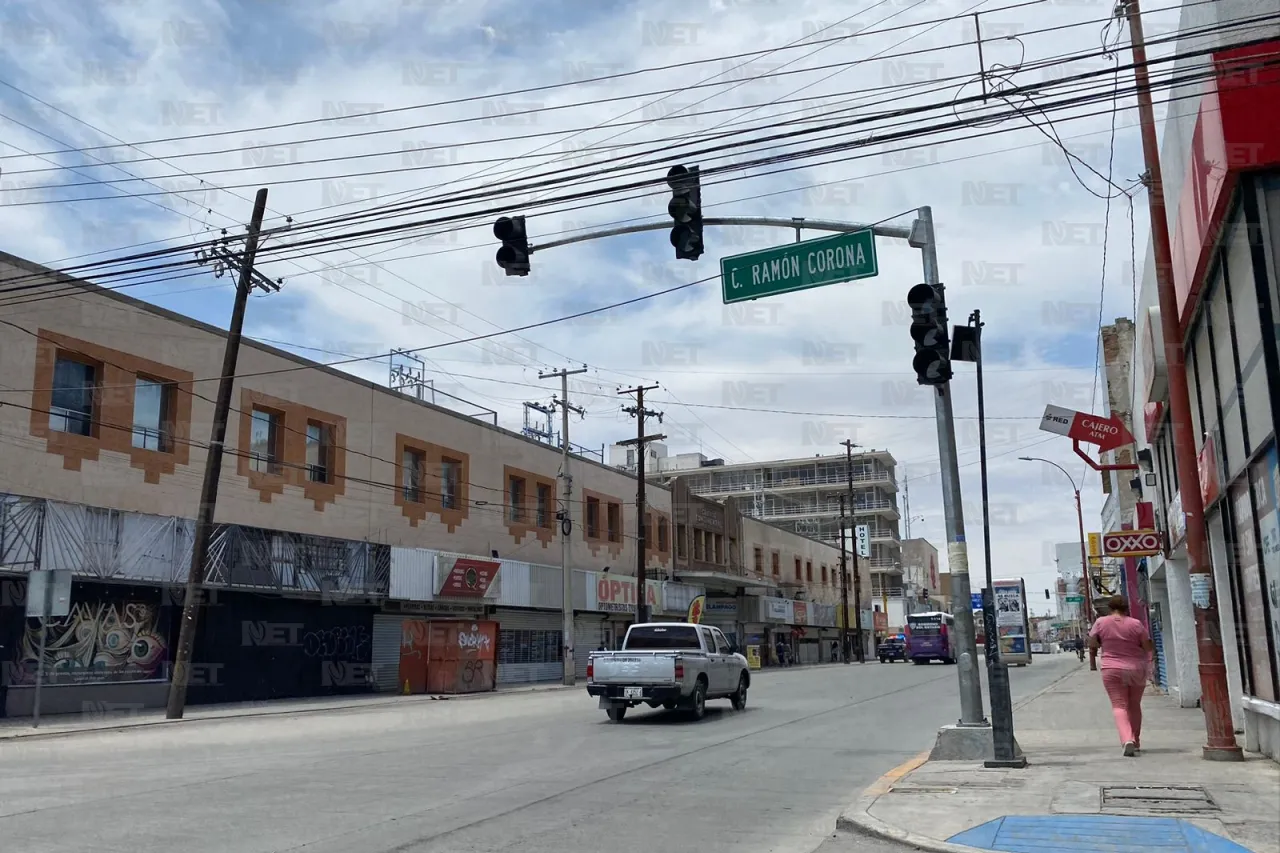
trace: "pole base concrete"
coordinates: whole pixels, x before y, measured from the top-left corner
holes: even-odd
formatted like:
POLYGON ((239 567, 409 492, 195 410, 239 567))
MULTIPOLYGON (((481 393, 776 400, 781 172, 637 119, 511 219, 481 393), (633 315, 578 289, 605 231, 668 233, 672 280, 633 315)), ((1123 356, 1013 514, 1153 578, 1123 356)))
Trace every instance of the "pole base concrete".
MULTIPOLYGON (((995 761, 993 730, 990 725, 972 726, 948 725, 939 729, 936 741, 929 757, 930 761, 995 761)), ((1014 743, 1015 755, 1017 759, 1023 759, 1023 753, 1015 738, 1014 743)))

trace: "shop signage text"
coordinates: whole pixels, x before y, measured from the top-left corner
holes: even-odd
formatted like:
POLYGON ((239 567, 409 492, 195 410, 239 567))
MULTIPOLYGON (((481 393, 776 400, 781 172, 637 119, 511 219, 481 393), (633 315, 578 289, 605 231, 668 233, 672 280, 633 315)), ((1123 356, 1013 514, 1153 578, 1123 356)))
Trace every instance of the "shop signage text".
POLYGON ((736 615, 738 609, 736 600, 719 600, 707 599, 705 606, 705 611, 708 615, 712 614, 725 615, 736 615))
POLYGON ((797 601, 793 603, 793 624, 800 625, 808 624, 807 603, 797 601))
POLYGON ((498 575, 501 566, 500 562, 463 557, 450 558, 440 557, 438 561, 438 576, 442 577, 440 588, 436 591, 438 595, 446 597, 471 598, 483 598, 498 575))
MULTIPOLYGON (((601 575, 597 579, 597 609, 606 612, 629 612, 635 610, 637 602, 637 585, 634 579, 601 575)), ((652 610, 658 610, 658 583, 647 582, 647 606, 652 610)))

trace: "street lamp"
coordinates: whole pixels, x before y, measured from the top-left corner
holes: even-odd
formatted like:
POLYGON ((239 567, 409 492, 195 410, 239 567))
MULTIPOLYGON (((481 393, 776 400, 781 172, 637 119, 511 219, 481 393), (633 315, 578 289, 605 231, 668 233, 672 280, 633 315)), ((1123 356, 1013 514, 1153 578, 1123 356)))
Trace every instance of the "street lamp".
MULTIPOLYGON (((1082 569, 1085 585, 1084 602, 1087 606, 1087 612, 1091 618, 1093 612, 1092 589, 1088 566, 1088 560, 1081 505, 1080 488, 1070 473, 1060 465, 1044 458, 1023 456, 1018 458, 1023 461, 1039 461, 1052 466, 1068 477, 1073 487, 1077 512, 1082 563, 1082 569)), ((1086 618, 1086 625, 1093 620, 1086 618)))

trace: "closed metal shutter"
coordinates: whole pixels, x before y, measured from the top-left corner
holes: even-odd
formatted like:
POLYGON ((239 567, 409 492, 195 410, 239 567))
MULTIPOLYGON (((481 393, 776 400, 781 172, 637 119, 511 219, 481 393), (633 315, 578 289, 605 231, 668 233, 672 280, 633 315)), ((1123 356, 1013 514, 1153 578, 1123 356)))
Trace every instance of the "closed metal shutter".
POLYGON ((1156 679, 1157 684, 1163 689, 1168 689, 1168 679, 1167 666, 1163 642, 1162 620, 1158 610, 1152 614, 1151 627, 1152 641, 1154 649, 1154 659, 1156 679))
POLYGON ((603 618, 604 614, 596 615, 576 614, 574 623, 575 671, 577 680, 584 681, 586 677, 586 669, 590 652, 598 650, 603 641, 607 646, 611 643, 613 627, 603 618))
POLYGON ((554 611, 499 609, 493 617, 498 621, 500 634, 498 654, 497 683, 503 685, 559 681, 563 678, 563 636, 562 613, 554 611))
POLYGON ((403 633, 402 623, 407 617, 396 614, 375 614, 372 635, 372 663, 376 688, 379 692, 397 692, 401 688, 398 683, 400 652, 403 633))

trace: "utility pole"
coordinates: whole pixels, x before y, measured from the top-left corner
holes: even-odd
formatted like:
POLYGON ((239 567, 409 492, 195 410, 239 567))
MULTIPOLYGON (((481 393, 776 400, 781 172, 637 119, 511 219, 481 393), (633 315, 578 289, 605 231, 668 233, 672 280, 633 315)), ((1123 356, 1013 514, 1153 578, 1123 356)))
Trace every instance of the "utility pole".
POLYGON ((1161 167, 1140 8, 1137 0, 1127 0, 1123 7, 1129 23, 1142 142, 1147 171, 1146 189, 1149 205, 1156 280, 1167 366, 1174 456, 1186 517, 1186 546, 1192 580, 1199 576, 1209 593, 1207 607, 1194 607, 1202 697, 1207 739, 1201 755, 1206 760, 1242 761, 1243 753, 1236 740, 1232 719, 1217 597, 1212 580, 1212 566, 1209 559, 1202 497, 1199 488, 1199 469, 1192 432, 1192 420, 1183 341, 1178 311, 1161 167))
POLYGON ((851 529, 846 513, 846 496, 841 495, 839 499, 840 517, 840 557, 842 612, 842 617, 840 621, 842 658, 843 663, 849 664, 849 633, 848 628, 849 600, 849 578, 846 555, 846 531, 851 529))
MULTIPOLYGON (((935 406, 939 448, 940 470, 947 538, 948 568, 952 584, 953 615, 959 652, 957 663, 961 710, 960 727, 986 727, 988 723, 984 715, 980 675, 977 662, 976 636, 971 603, 971 592, 953 411, 948 381, 935 385, 935 406)), ((939 273, 931 208, 925 206, 918 209, 916 223, 921 233, 911 239, 911 245, 921 247, 924 281, 940 293, 944 290, 939 273)))
POLYGON ((254 268, 268 191, 262 187, 256 195, 243 253, 238 256, 231 252, 214 252, 221 264, 238 267, 239 275, 214 412, 192 554, 166 715, 167 719, 182 719, 190 675, 192 650, 202 601, 208 547, 213 527, 227 424, 248 296, 255 287, 278 290, 278 286, 256 274, 254 268))
MULTIPOLYGON (((865 662, 865 651, 862 633, 860 575, 858 561, 858 550, 856 541, 851 543, 854 593, 855 621, 855 641, 857 645, 857 658, 860 663, 865 662)), ((849 527, 851 534, 856 529, 854 523, 854 496, 852 462, 852 448, 860 446, 847 439, 842 444, 846 447, 847 473, 847 493, 849 521, 849 527)))
POLYGON ((637 454, 637 535, 636 539, 637 553, 636 577, 637 581, 637 624, 648 622, 646 563, 646 514, 645 447, 647 442, 662 440, 667 436, 659 434, 645 436, 645 417, 655 417, 662 423, 663 413, 644 408, 644 391, 658 389, 659 385, 645 386, 641 384, 634 388, 620 390, 619 395, 636 394, 636 406, 624 407, 624 411, 636 417, 638 426, 637 439, 618 442, 624 446, 635 445, 637 454))
POLYGON ((564 482, 563 507, 557 518, 560 527, 562 580, 563 685, 574 686, 576 678, 576 667, 574 659, 574 615, 570 563, 572 524, 572 482, 569 468, 570 464, 569 415, 571 411, 584 416, 585 410, 570 404, 567 381, 569 376, 587 372, 586 366, 575 370, 562 370, 539 374, 539 380, 558 377, 561 381, 561 398, 553 401, 553 407, 558 406, 562 414, 562 459, 561 476, 564 482))

